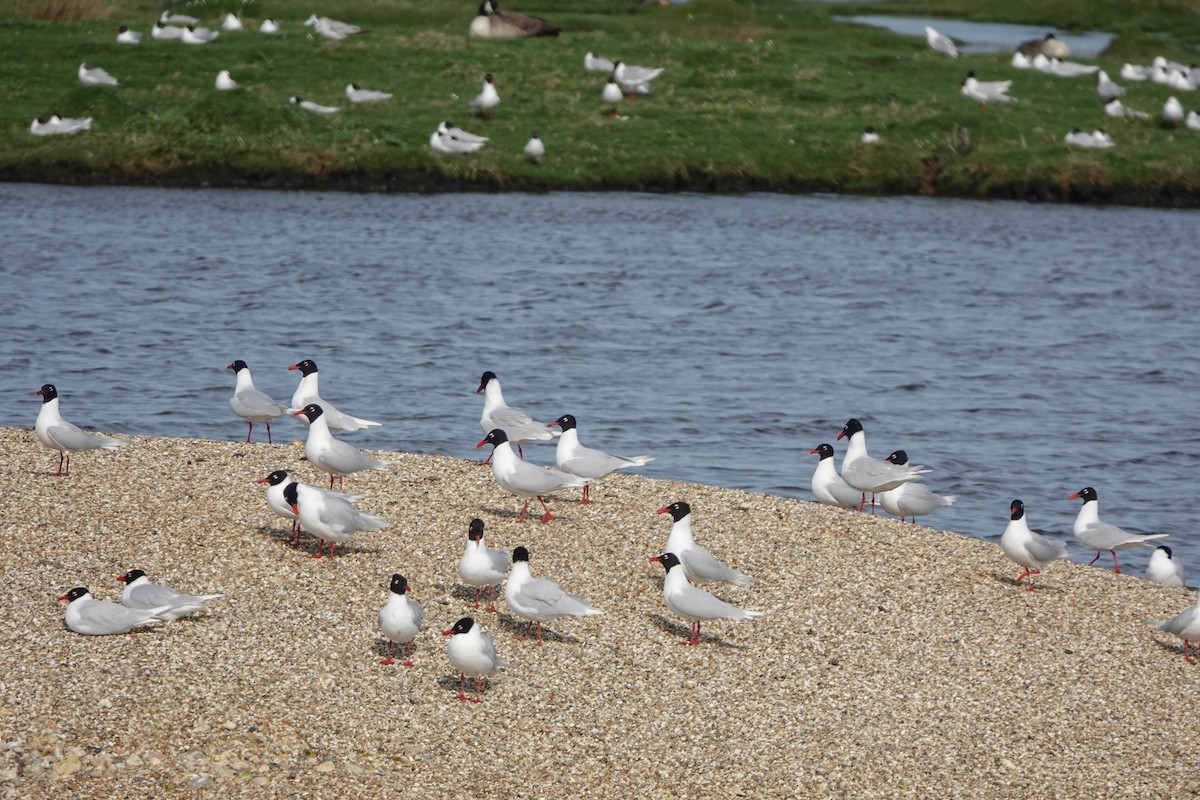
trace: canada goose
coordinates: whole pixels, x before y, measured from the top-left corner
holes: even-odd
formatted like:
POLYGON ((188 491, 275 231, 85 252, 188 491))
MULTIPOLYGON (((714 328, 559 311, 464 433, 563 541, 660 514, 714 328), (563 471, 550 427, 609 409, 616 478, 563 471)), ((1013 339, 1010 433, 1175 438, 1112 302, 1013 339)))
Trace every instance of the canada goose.
POLYGON ((469 35, 484 38, 521 38, 543 36, 557 36, 561 31, 542 18, 511 11, 501 11, 496 0, 484 0, 480 5, 476 17, 472 20, 469 30, 469 35))

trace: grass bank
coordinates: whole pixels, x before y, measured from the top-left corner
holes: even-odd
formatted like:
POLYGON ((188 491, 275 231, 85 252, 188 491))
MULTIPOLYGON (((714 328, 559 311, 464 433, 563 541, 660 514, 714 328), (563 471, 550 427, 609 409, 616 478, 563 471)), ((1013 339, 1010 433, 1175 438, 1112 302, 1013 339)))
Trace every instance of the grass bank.
MULTIPOLYGON (((1200 11, 1187 2, 1011 2, 985 9, 964 0, 838 5, 771 0, 708 0, 663 8, 608 0, 512 0, 511 7, 548 18, 565 32, 555 40, 483 41, 466 37, 474 3, 350 0, 325 11, 369 29, 366 35, 339 42, 322 41, 301 24, 311 8, 276 2, 197 2, 182 7, 215 29, 226 9, 237 8, 248 27, 202 47, 152 40, 148 33, 162 5, 134 0, 19 0, 0 13, 0 91, 0 179, 50 182, 342 189, 368 191, 526 191, 601 189, 716 191, 814 191, 1200 206, 1200 131, 1163 131, 1156 123, 1107 119, 1089 78, 1066 79, 1010 68, 1007 53, 949 59, 928 50, 922 40, 832 21, 832 15, 869 12, 980 19, 1115 32, 1118 38, 1097 62, 1115 76, 1125 59, 1145 63, 1158 54, 1189 64, 1200 50, 1200 11), (633 63, 666 67, 652 94, 621 103, 618 117, 607 115, 599 94, 606 78, 582 68, 588 50, 633 63), (428 137, 442 118, 492 137, 478 154, 457 157, 430 152, 428 137), (957 93, 968 68, 985 80, 1013 78, 1016 103, 982 110, 957 93), (29 122, 51 114, 94 117, 94 130, 71 137, 34 137, 29 122), (1061 139, 1070 128, 1106 127, 1119 144, 1107 152, 1068 150, 1061 139), (495 74, 502 101, 492 121, 475 120, 466 110, 486 71, 495 74), (75 73, 83 60, 103 67, 126 83, 116 88, 82 86, 75 73), (393 101, 352 107, 342 93, 349 82, 395 93, 393 101), (540 166, 527 163, 520 152, 533 129, 546 141, 547 157, 540 166), (340 114, 319 117, 287 103, 292 94, 344 109, 340 114), (121 23, 147 34, 139 46, 117 45, 114 29, 121 23), (283 33, 275 38, 256 33, 259 20, 269 16, 281 20, 283 33), (212 80, 227 68, 243 88, 217 93, 212 80), (863 147, 858 137, 866 124, 881 131, 883 146, 863 147)), ((1127 104, 1156 115, 1169 90, 1150 83, 1128 85, 1127 104)), ((1199 93, 1185 93, 1185 108, 1200 107, 1199 93)))

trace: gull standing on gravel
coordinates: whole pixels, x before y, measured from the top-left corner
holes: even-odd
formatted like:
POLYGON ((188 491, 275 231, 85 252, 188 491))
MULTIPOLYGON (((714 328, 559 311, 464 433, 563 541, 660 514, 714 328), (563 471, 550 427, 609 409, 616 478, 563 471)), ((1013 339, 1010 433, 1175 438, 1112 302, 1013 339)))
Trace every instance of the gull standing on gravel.
POLYGON ((522 457, 521 444, 552 439, 560 433, 554 431, 550 431, 547 426, 536 422, 520 408, 508 406, 505 402, 500 382, 494 372, 485 371, 476 392, 485 394, 485 402, 480 421, 481 428, 485 434, 496 428, 500 429, 505 433, 508 443, 517 445, 519 453, 522 457))
POLYGON ((718 619, 738 620, 762 615, 762 612, 740 609, 715 597, 706 591, 689 584, 682 565, 675 553, 667 552, 650 558, 650 562, 660 562, 666 571, 663 588, 663 599, 668 608, 691 622, 690 637, 682 643, 689 645, 700 645, 700 629, 702 621, 718 619))
POLYGON ((875 506, 875 495, 896 488, 905 483, 918 479, 920 475, 932 471, 920 465, 897 465, 870 457, 867 451, 864 431, 860 421, 851 417, 836 438, 848 437, 848 446, 843 458, 841 475, 847 484, 862 493, 859 509, 864 508, 866 494, 872 494, 872 514, 875 506))
POLYGON ((196 27, 193 25, 188 25, 182 32, 180 39, 184 44, 201 45, 207 44, 213 42, 220 36, 219 32, 211 30, 205 27, 196 27))
POLYGON ((393 644, 404 644, 406 661, 401 664, 409 668, 414 666, 411 660, 412 643, 424 622, 424 607, 419 603, 407 600, 406 593, 411 589, 405 577, 396 572, 390 579, 388 600, 379 613, 379 626, 387 642, 387 657, 379 663, 387 665, 394 663, 392 657, 393 644))
POLYGON ((229 91, 236 90, 238 86, 237 82, 232 78, 229 70, 221 70, 218 74, 215 80, 215 88, 220 91, 229 91))
POLYGON ((284 496, 284 492, 288 484, 292 482, 286 470, 276 470, 255 482, 259 484, 268 483, 266 498, 269 506, 278 516, 291 521, 291 534, 287 542, 293 546, 299 542, 300 531, 298 516, 284 496))
POLYGON ((78 70, 78 78, 82 84, 92 86, 117 86, 122 85, 120 81, 102 68, 98 67, 93 67, 89 62, 82 62, 78 70))
POLYGON ((1115 526, 1100 521, 1098 510, 1098 499, 1096 491, 1093 487, 1086 487, 1068 498, 1084 500, 1074 522, 1073 531, 1075 539, 1088 550, 1096 550, 1096 555, 1089 564, 1093 564, 1105 550, 1111 553, 1114 563, 1114 572, 1121 574, 1115 551, 1138 547, 1154 547, 1148 541, 1167 537, 1169 534, 1161 533, 1145 535, 1127 532, 1115 526))
POLYGON ((319 374, 317 364, 311 359, 305 359, 288 367, 289 371, 299 371, 302 377, 292 397, 289 411, 296 411, 310 404, 321 405, 329 431, 351 432, 381 426, 382 423, 351 416, 340 411, 330 402, 319 395, 319 374))
POLYGON ((538 635, 537 646, 542 646, 542 624, 566 616, 585 616, 600 615, 604 612, 590 605, 583 597, 568 593, 555 581, 549 578, 532 578, 529 568, 529 552, 524 546, 518 546, 513 552, 511 569, 505 585, 505 601, 511 612, 528 623, 523 639, 529 637, 532 625, 536 623, 538 635))
POLYGON ((1196 604, 1168 620, 1150 623, 1154 629, 1170 633, 1184 640, 1184 657, 1189 664, 1197 661, 1189 655, 1189 643, 1200 638, 1200 592, 1196 592, 1197 599, 1196 604))
POLYGON ((544 36, 557 36, 560 31, 543 18, 516 12, 499 10, 498 0, 483 0, 469 27, 469 35, 481 38, 524 38, 544 36))
POLYGON ((254 422, 265 423, 268 435, 268 443, 272 442, 269 422, 289 411, 287 405, 274 400, 266 394, 255 388, 250 371, 245 361, 239 359, 228 365, 227 369, 235 371, 236 380, 235 393, 229 402, 234 413, 245 420, 249 427, 246 442, 249 444, 254 422))
MULTIPOLYGON (((880 494, 880 502, 886 512, 903 520, 911 515, 913 524, 915 524, 917 516, 924 516, 939 508, 953 504, 958 497, 954 495, 941 496, 935 493, 926 486, 918 482, 910 482, 880 494)), ((908 459, 905 450, 896 450, 884 460, 899 465, 907 465, 908 459)))
POLYGON ((292 481, 284 488, 284 498, 290 505, 297 518, 297 522, 317 538, 317 549, 314 558, 322 558, 323 542, 329 542, 329 558, 335 558, 335 545, 347 542, 354 532, 380 530, 387 526, 387 521, 379 517, 365 513, 355 508, 347 497, 339 493, 322 490, 292 481))
POLYGON ((1145 573, 1145 579, 1152 582, 1181 587, 1185 587, 1184 572, 1184 566, 1181 560, 1174 556, 1172 549, 1165 545, 1158 545, 1152 554, 1145 573))
POLYGON ((539 136, 537 131, 533 131, 530 138, 524 146, 523 151, 527 159, 534 164, 540 164, 545 154, 545 147, 543 142, 539 136))
POLYGON ((490 460, 494 479, 502 489, 525 499, 518 522, 523 522, 530 500, 536 497, 543 506, 545 513, 541 520, 545 524, 553 518, 542 496, 564 488, 580 488, 587 484, 587 479, 546 467, 542 467, 526 462, 513 453, 510 442, 502 429, 496 427, 476 447, 492 443, 493 451, 490 460))
POLYGON ((200 595, 191 595, 183 594, 169 587, 152 584, 141 569, 132 569, 116 579, 126 584, 120 601, 124 607, 142 611, 155 611, 158 618, 167 621, 175 620, 192 613, 207 610, 206 605, 209 601, 221 598, 224 594, 200 595))
POLYGON ((469 104, 470 108, 479 110, 483 119, 488 120, 492 119, 490 111, 500 103, 500 98, 496 89, 494 77, 491 73, 484 75, 482 91, 469 104))
POLYGON ((1017 99, 1009 96, 1007 92, 1011 86, 1012 80, 981 82, 976 79, 974 71, 970 71, 962 83, 959 92, 964 96, 979 103, 983 106, 993 103, 1004 103, 1013 102, 1017 99))
POLYGON ((331 106, 322 105, 312 101, 306 100, 298 96, 290 96, 289 102, 313 113, 324 115, 329 115, 340 112, 340 108, 331 106))
POLYGON ((819 460, 811 480, 811 488, 815 499, 820 503, 850 509, 858 510, 862 504, 862 493, 850 487, 837 472, 834 463, 834 450, 831 444, 823 443, 816 448, 810 451, 810 455, 815 454, 819 455, 819 460))
POLYGON ((923 30, 929 47, 933 50, 956 58, 959 54, 958 50, 950 38, 939 33, 933 28, 929 26, 924 26, 923 30))
POLYGON ((71 454, 92 449, 114 450, 131 443, 121 440, 85 432, 75 425, 65 420, 60 414, 58 394, 55 385, 45 384, 34 394, 42 397, 42 402, 35 425, 36 436, 43 445, 60 452, 60 459, 57 476, 68 476, 70 471, 71 454))
POLYGON ((1026 569, 1017 579, 1018 584, 1024 579, 1029 577, 1028 591, 1033 591, 1034 587, 1031 576, 1039 573, 1048 563, 1067 557, 1066 546, 1064 542, 1052 540, 1031 530, 1025 518, 1025 508, 1022 500, 1014 499, 1010 505, 1010 520, 1000 539, 1000 545, 1006 556, 1026 569))
POLYGON ((713 556, 703 547, 696 543, 691 528, 691 509, 689 504, 683 501, 678 501, 656 511, 657 514, 669 513, 673 519, 673 523, 664 552, 673 553, 682 564, 683 573, 688 581, 698 585, 712 581, 726 582, 736 586, 746 586, 754 582, 753 578, 724 564, 713 556))
MULTIPOLYGON (((547 425, 552 426, 559 426, 562 432, 556 447, 556 465, 561 471, 594 481, 604 477, 615 471, 643 465, 655 459, 653 455, 642 455, 631 457, 624 457, 585 447, 579 442, 576 418, 568 413, 547 425)), ((590 503, 589 485, 584 485, 582 504, 590 503)))
POLYGON ((631 96, 635 94, 648 94, 651 90, 650 83, 665 71, 665 68, 657 68, 628 65, 621 61, 615 61, 612 75, 624 90, 631 96))
POLYGON ((68 601, 64 617, 65 625, 73 632, 86 635, 102 635, 126 633, 135 628, 161 625, 163 620, 159 615, 168 612, 168 607, 148 610, 133 609, 105 601, 96 601, 86 587, 75 587, 66 594, 58 597, 59 601, 68 601))
POLYGON ((368 103, 384 101, 393 98, 393 94, 381 91, 375 90, 364 89, 355 83, 347 84, 345 92, 348 99, 354 103, 368 103))
POLYGON ((452 637, 447 646, 447 655, 454 670, 460 673, 460 692, 455 699, 462 701, 481 702, 481 692, 484 678, 491 675, 498 669, 510 666, 500 658, 491 637, 483 633, 480 627, 472 617, 463 617, 450 628, 444 631, 442 635, 452 637), (468 698, 465 693, 465 680, 468 675, 476 677, 476 698, 468 698))
POLYGON ((116 41, 121 44, 136 45, 141 43, 142 33, 130 30, 126 25, 120 25, 117 31, 116 41))
POLYGON ((471 607, 478 609, 480 590, 486 587, 489 593, 489 605, 485 610, 492 613, 496 611, 494 604, 494 589, 504 578, 508 565, 509 549, 487 549, 484 543, 484 522, 476 517, 470 522, 466 546, 457 566, 458 575, 467 584, 475 587, 475 600, 471 607))
POLYGON ((306 417, 310 426, 305 445, 305 456, 314 467, 330 474, 330 490, 335 476, 339 479, 339 489, 343 483, 346 475, 367 469, 384 470, 388 469, 388 462, 366 456, 352 446, 333 437, 330 432, 320 405, 310 403, 293 415, 306 417))

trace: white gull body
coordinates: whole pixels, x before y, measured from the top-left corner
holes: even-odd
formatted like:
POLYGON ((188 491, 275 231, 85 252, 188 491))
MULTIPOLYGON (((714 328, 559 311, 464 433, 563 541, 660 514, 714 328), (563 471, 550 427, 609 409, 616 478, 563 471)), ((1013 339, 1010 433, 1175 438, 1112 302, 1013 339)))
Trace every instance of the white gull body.
POLYGON ((299 411, 295 412, 295 416, 305 416, 309 421, 309 430, 305 445, 305 456, 314 467, 331 475, 330 488, 332 488, 333 476, 343 477, 349 474, 367 469, 384 470, 388 469, 388 463, 365 455, 352 446, 333 437, 324 418, 321 406, 314 404, 309 404, 299 411))
POLYGON ((346 85, 345 92, 348 99, 354 103, 368 103, 384 101, 393 98, 393 94, 376 90, 365 89, 354 83, 346 85))
POLYGON ((80 66, 77 73, 81 84, 92 86, 119 86, 121 82, 102 68, 98 67, 94 67, 85 61, 80 66))
POLYGON ((823 443, 809 453, 818 454, 820 458, 811 480, 811 487, 814 497, 819 503, 846 508, 857 509, 862 505, 862 493, 848 485, 838 473, 834 463, 834 450, 831 444, 823 443))
POLYGON ((323 542, 330 543, 330 558, 334 557, 335 545, 348 541, 353 533, 381 529, 387 526, 387 520, 359 511, 344 495, 293 482, 284 487, 284 497, 291 505, 297 516, 297 522, 318 538, 316 558, 321 558, 323 542))
POLYGON ((35 394, 40 395, 43 399, 35 425, 35 433, 40 442, 45 446, 60 452, 59 475, 69 474, 71 454, 92 449, 102 449, 113 450, 129 444, 128 442, 96 434, 88 433, 61 417, 57 389, 51 384, 45 384, 35 394))
MULTIPOLYGON (((355 417, 338 410, 331 402, 321 397, 319 393, 319 374, 317 364, 311 359, 305 359, 298 363, 288 367, 288 371, 299 370, 302 376, 300 382, 291 399, 289 410, 293 413, 310 404, 316 404, 322 407, 328 429, 334 432, 349 432, 379 427, 382 423, 355 417)), ((307 418, 301 417, 301 421, 307 422, 307 418)))
POLYGON ((525 499, 524 506, 518 521, 523 521, 530 499, 537 498, 542 504, 545 511, 542 522, 548 522, 552 517, 542 497, 563 488, 584 487, 588 480, 556 470, 538 466, 522 460, 513 450, 503 430, 495 428, 476 447, 491 443, 494 447, 490 461, 494 479, 502 489, 525 499))
POLYGON ((695 541, 691 527, 691 511, 689 503, 679 501, 658 510, 657 514, 670 513, 673 519, 673 523, 664 552, 674 553, 676 557, 682 564, 683 572, 688 580, 696 584, 701 584, 714 581, 724 582, 739 586, 746 586, 754 582, 753 578, 723 563, 695 541))
POLYGON ((1170 633, 1184 640, 1184 657, 1190 663, 1196 661, 1188 653, 1189 643, 1200 639, 1200 592, 1196 592, 1197 600, 1195 605, 1168 620, 1152 623, 1151 626, 1157 630, 1170 633))
POLYGON ((951 39, 939 33, 933 28, 929 26, 924 26, 923 30, 929 47, 933 50, 956 58, 959 54, 956 47, 951 39))
POLYGON ((899 465, 873 458, 868 454, 865 439, 865 433, 860 422, 852 417, 845 425, 837 438, 848 437, 847 449, 843 458, 841 474, 847 484, 863 493, 877 494, 896 488, 905 483, 918 479, 920 475, 931 471, 920 465, 899 465))
MULTIPOLYGON (((618 456, 584 446, 579 442, 576 418, 568 414, 549 424, 551 426, 560 426, 562 432, 556 447, 556 465, 561 471, 593 481, 608 475, 615 471, 643 465, 655 459, 650 455, 642 455, 631 457, 618 456)), ((584 487, 583 503, 589 503, 589 486, 584 487)))
POLYGON ((1100 520, 1098 510, 1098 498, 1095 488, 1086 487, 1073 495, 1068 499, 1080 499, 1084 501, 1074 522, 1073 533, 1077 542, 1087 549, 1096 551, 1096 556, 1090 563, 1094 563, 1104 551, 1110 552, 1114 560, 1114 572, 1120 572, 1115 551, 1139 547, 1154 547, 1150 541, 1169 536, 1161 533, 1145 535, 1127 532, 1117 527, 1100 520))
POLYGON ((64 616, 65 625, 73 632, 86 635, 105 635, 125 633, 139 627, 147 627, 159 625, 163 620, 159 615, 167 612, 167 608, 147 610, 132 609, 109 602, 96 600, 85 587, 77 587, 57 599, 69 601, 64 616))
MULTIPOLYGON (((510 549, 489 549, 484 544, 484 522, 477 518, 471 521, 466 545, 457 567, 459 577, 466 583, 476 589, 474 606, 478 607, 480 590, 485 587, 489 589, 489 597, 494 597, 494 587, 503 581, 508 565, 510 549)), ((495 612, 494 605, 489 605, 486 611, 495 612)))
POLYGON ((497 428, 501 429, 510 443, 519 446, 526 443, 553 439, 558 433, 544 424, 536 422, 520 408, 508 406, 505 401, 500 382, 495 373, 488 371, 483 373, 476 393, 484 393, 484 406, 481 414, 480 425, 485 434, 497 428))
MULTIPOLYGON (((1023 501, 1013 500, 1010 506, 1010 520, 1000 539, 1000 547, 1007 557, 1026 569, 1018 578, 1018 582, 1025 578, 1034 574, 1039 574, 1046 565, 1067 555, 1065 543, 1052 540, 1033 531, 1028 527, 1023 501)), ((1032 591, 1034 587, 1030 577, 1029 590, 1032 591)))
POLYGON ((1174 586, 1185 587, 1184 566, 1181 560, 1175 556, 1170 547, 1163 545, 1156 547, 1150 558, 1145 574, 1145 579, 1149 581, 1174 586))
POLYGON ((740 609, 689 583, 682 565, 674 553, 667 552, 649 559, 661 563, 667 572, 663 587, 663 599, 668 608, 691 622, 691 633, 686 643, 690 645, 700 644, 700 627, 702 622, 717 619, 737 620, 760 616, 762 612, 740 609))
MULTIPOLYGON (((392 664, 392 644, 403 644, 406 648, 406 657, 411 655, 412 643, 422 627, 424 620, 424 607, 419 603, 407 600, 409 585, 403 575, 393 573, 389 586, 389 595, 386 604, 380 609, 379 616, 380 629, 388 643, 387 657, 381 663, 392 664)), ((412 661, 404 661, 403 666, 412 667, 412 661)))
POLYGON ((501 659, 490 636, 484 634, 476 621, 469 617, 464 617, 449 629, 443 632, 443 636, 451 636, 447 649, 447 655, 452 666, 461 676, 460 692, 456 699, 467 700, 464 690, 466 676, 476 677, 476 697, 471 701, 479 703, 483 678, 491 675, 498 669, 508 667, 507 663, 501 659))
POLYGON ((249 426, 246 442, 249 442, 254 422, 266 424, 269 441, 271 437, 269 423, 288 411, 287 405, 276 401, 266 394, 255 388, 250 371, 245 361, 239 359, 228 365, 227 369, 234 370, 236 379, 235 393, 229 402, 233 412, 247 422, 249 426))
POLYGON ((538 646, 542 644, 542 623, 568 616, 585 616, 600 615, 604 612, 587 603, 583 597, 566 592, 559 583, 549 578, 533 578, 529 569, 529 553, 525 547, 519 546, 514 550, 512 567, 505 585, 505 601, 512 613, 532 625, 536 623, 538 631, 538 646))

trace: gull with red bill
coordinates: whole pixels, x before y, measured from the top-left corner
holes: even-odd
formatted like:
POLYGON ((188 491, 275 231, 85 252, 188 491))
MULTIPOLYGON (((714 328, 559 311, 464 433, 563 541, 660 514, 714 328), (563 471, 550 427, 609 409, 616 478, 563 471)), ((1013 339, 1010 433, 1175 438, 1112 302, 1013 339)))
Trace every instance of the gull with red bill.
POLYGON ((689 638, 682 643, 688 645, 697 645, 701 643, 700 632, 702 622, 718 619, 737 620, 761 616, 762 612, 741 609, 723 601, 704 590, 691 585, 685 576, 683 567, 675 553, 667 552, 648 559, 662 565, 666 571, 663 588, 663 599, 668 608, 691 622, 689 638))
POLYGON ((249 426, 246 442, 249 444, 254 422, 265 423, 268 435, 268 444, 272 442, 269 422, 287 412, 287 406, 274 400, 270 396, 255 388, 249 368, 245 361, 239 359, 228 365, 227 369, 234 371, 236 379, 235 393, 229 402, 234 413, 245 420, 249 426))
POLYGON ((491 443, 494 447, 491 459, 493 477, 502 489, 526 499, 518 522, 523 522, 530 500, 536 497, 543 506, 545 513, 541 521, 547 523, 553 518, 542 496, 564 488, 574 488, 586 486, 588 480, 546 467, 542 467, 523 461, 514 453, 504 429, 495 428, 477 444, 477 448, 491 443))
MULTIPOLYGON (((326 423, 331 431, 351 432, 374 427, 380 427, 382 423, 354 417, 338 410, 334 405, 319 395, 319 374, 317 364, 311 359, 306 359, 288 367, 288 371, 300 371, 302 378, 292 397, 289 411, 294 412, 310 404, 316 404, 321 406, 326 417, 326 423)), ((307 424, 307 419, 302 419, 303 423, 307 424)))
MULTIPOLYGON (((579 442, 576 417, 567 413, 553 422, 548 423, 548 427, 558 426, 563 430, 556 447, 556 465, 561 471, 593 481, 606 476, 615 471, 643 465, 655 459, 653 455, 642 455, 631 457, 618 456, 584 446, 579 442)), ((590 485, 584 485, 582 503, 586 504, 590 503, 589 493, 590 485)))
POLYGON ((842 462, 841 476, 849 486, 863 493, 860 509, 865 505, 866 494, 872 494, 872 514, 875 508, 875 495, 895 488, 910 481, 917 480, 920 475, 932 471, 920 465, 897 465, 870 457, 867 451, 865 435, 861 422, 855 418, 850 418, 836 438, 848 437, 848 446, 842 462))
POLYGON ((753 578, 724 564, 703 547, 697 544, 691 531, 691 509, 689 504, 683 501, 679 501, 658 510, 657 514, 670 513, 673 519, 673 523, 666 547, 665 552, 674 553, 681 563, 684 575, 692 584, 701 584, 714 581, 730 583, 736 586, 746 586, 754 582, 753 578))
POLYGON ((412 643, 424 622, 424 609, 421 604, 407 599, 407 593, 411 588, 403 575, 396 573, 391 576, 389 587, 389 595, 386 605, 379 611, 379 622, 381 630, 387 641, 387 657, 379 663, 387 665, 394 663, 392 657, 393 644, 405 644, 406 661, 402 662, 403 666, 410 668, 414 666, 411 660, 412 643))
POLYGON ((300 525, 307 528, 318 540, 315 558, 322 558, 323 542, 329 542, 329 558, 334 558, 335 545, 348 541, 353 533, 361 531, 379 530, 387 526, 385 519, 359 511, 346 497, 340 494, 292 482, 285 487, 283 494, 295 514, 300 525))
POLYGON ((1084 500, 1074 522, 1073 531, 1075 539, 1085 548, 1096 551, 1096 555, 1089 564, 1093 564, 1105 550, 1112 555, 1115 573, 1120 574, 1120 569, 1115 551, 1139 547, 1155 547, 1148 542, 1165 537, 1169 534, 1161 533, 1145 535, 1127 532, 1117 527, 1100 520, 1098 510, 1098 497, 1094 487, 1086 487, 1068 498, 1084 500))
POLYGON ((1017 579, 1018 584, 1029 576, 1028 591, 1033 591, 1034 587, 1031 576, 1037 574, 1048 564, 1067 555, 1065 543, 1053 540, 1031 530, 1028 526, 1025 516, 1025 508, 1022 500, 1014 499, 1010 505, 1010 520, 1000 539, 1000 545, 1006 556, 1026 569, 1017 579))
POLYGON ((77 587, 58 597, 58 601, 67 601, 64 619, 67 628, 76 633, 87 635, 105 635, 126 633, 136 628, 157 626, 163 622, 163 615, 169 611, 169 607, 144 610, 134 609, 108 602, 96 600, 86 587, 77 587))
POLYGON ((352 446, 333 437, 325 420, 322 406, 311 403, 293 415, 303 417, 308 421, 309 429, 305 445, 305 456, 317 469, 330 474, 330 489, 332 489, 335 475, 339 480, 340 489, 345 475, 368 469, 383 470, 388 469, 388 462, 368 457, 352 446))
POLYGON ((35 425, 36 436, 43 445, 60 452, 60 459, 57 476, 69 476, 71 454, 92 449, 115 450, 130 443, 128 442, 100 435, 85 432, 62 417, 59 408, 59 397, 56 387, 51 384, 45 384, 34 394, 42 397, 42 403, 35 425))
POLYGON ((510 666, 499 657, 494 642, 491 637, 483 633, 481 628, 472 617, 464 617, 457 621, 454 626, 444 631, 442 635, 452 637, 447 646, 447 654, 453 668, 460 673, 460 693, 454 698, 461 701, 480 702, 484 678, 491 675, 498 669, 510 666), (468 675, 476 678, 476 698, 468 698, 465 693, 465 681, 468 675))

